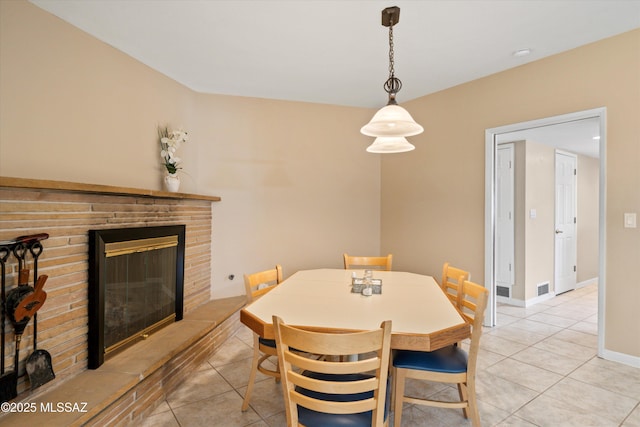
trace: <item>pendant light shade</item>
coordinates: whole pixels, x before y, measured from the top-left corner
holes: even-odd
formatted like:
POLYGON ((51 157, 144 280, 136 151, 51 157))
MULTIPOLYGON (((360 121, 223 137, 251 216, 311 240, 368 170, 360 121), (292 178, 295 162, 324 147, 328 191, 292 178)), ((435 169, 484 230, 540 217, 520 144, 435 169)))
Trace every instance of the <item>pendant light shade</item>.
POLYGON ((398 153, 410 151, 415 149, 415 146, 410 143, 403 137, 377 137, 373 143, 366 149, 367 152, 384 154, 387 153, 398 153))
POLYGON ((423 127, 414 121, 410 114, 402 107, 398 105, 387 105, 378 111, 374 116, 369 123, 361 128, 361 133, 368 136, 381 137, 403 137, 416 135, 423 132, 423 127))
POLYGON ((414 121, 410 114, 403 108, 397 105, 396 94, 402 88, 402 83, 399 78, 395 77, 394 62, 394 51, 393 26, 399 22, 400 7, 386 7, 382 12, 382 25, 389 28, 389 76, 383 87, 388 94, 388 104, 376 113, 369 123, 361 128, 361 133, 368 136, 378 137, 373 144, 367 148, 367 152, 384 153, 404 152, 416 148, 404 138, 423 133, 423 127, 414 121))

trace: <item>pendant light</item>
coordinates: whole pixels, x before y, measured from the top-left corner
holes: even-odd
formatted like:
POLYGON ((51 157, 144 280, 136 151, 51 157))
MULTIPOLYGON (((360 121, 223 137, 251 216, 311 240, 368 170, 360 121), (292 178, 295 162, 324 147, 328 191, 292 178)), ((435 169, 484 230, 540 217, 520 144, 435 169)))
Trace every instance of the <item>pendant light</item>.
POLYGON ((410 151, 416 148, 403 137, 377 137, 374 141, 366 150, 367 152, 376 153, 397 153, 410 151))
POLYGON ((423 127, 416 123, 408 112, 396 103, 396 95, 402 86, 402 82, 394 75, 394 58, 393 27, 399 20, 400 8, 395 6, 386 8, 382 11, 382 25, 389 28, 389 77, 383 86, 388 95, 388 104, 378 111, 367 125, 361 128, 361 134, 377 137, 373 144, 367 148, 367 152, 380 153, 394 153, 411 151, 416 148, 404 138, 423 133, 423 127))

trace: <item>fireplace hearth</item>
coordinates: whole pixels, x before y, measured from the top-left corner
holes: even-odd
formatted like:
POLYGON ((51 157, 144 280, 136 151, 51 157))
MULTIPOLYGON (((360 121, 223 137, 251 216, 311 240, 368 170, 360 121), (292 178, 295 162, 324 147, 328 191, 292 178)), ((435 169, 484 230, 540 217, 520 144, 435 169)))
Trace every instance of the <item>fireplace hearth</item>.
POLYGON ((182 319, 183 308, 185 225, 89 230, 89 317, 88 362, 90 369, 96 369, 110 357, 166 325, 182 319))

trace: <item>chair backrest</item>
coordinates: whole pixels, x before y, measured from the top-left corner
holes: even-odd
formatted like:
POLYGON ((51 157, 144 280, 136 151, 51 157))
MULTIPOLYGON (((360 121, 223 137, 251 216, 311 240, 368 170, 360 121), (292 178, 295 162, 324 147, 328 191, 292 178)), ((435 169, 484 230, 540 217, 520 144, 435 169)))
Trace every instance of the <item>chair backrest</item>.
POLYGON ((469 272, 452 266, 446 261, 443 266, 441 285, 442 288, 452 302, 459 307, 461 303, 461 287, 463 282, 469 279, 470 275, 469 272))
POLYGON ((282 268, 280 265, 276 265, 274 269, 267 270, 250 274, 245 274, 244 277, 245 287, 247 298, 249 302, 253 301, 274 288, 278 284, 282 282, 282 268))
POLYGON ((463 283, 461 295, 461 300, 460 311, 465 318, 471 325, 471 339, 469 351, 467 370, 469 375, 475 375, 476 362, 479 346, 480 337, 482 333, 483 323, 489 292, 484 286, 465 280, 463 283))
POLYGON ((392 254, 388 254, 387 256, 351 256, 345 253, 343 254, 344 260, 344 268, 347 269, 364 268, 391 271, 392 267, 392 254))
POLYGON ((378 329, 361 332, 316 332, 302 329, 287 325, 277 316, 273 316, 278 354, 288 426, 298 426, 298 406, 318 412, 334 414, 352 414, 372 411, 371 426, 383 426, 384 414, 390 353, 391 321, 384 321, 378 329), (300 351, 307 353, 331 356, 341 356, 351 354, 360 354, 360 360, 344 362, 327 360, 335 358, 322 358, 318 360, 300 355, 300 351), (322 394, 331 394, 331 400, 322 399, 322 394), (367 394, 364 396, 350 396, 358 393, 367 394))

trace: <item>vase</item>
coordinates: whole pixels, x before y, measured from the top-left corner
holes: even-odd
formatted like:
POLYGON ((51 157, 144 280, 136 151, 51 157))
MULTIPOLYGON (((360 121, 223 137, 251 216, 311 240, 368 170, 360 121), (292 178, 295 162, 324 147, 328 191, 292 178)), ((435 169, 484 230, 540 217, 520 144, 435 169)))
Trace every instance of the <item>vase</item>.
POLYGON ((164 181, 165 187, 168 192, 176 192, 179 190, 180 182, 180 178, 176 175, 178 174, 172 174, 168 173, 165 177, 164 181))

